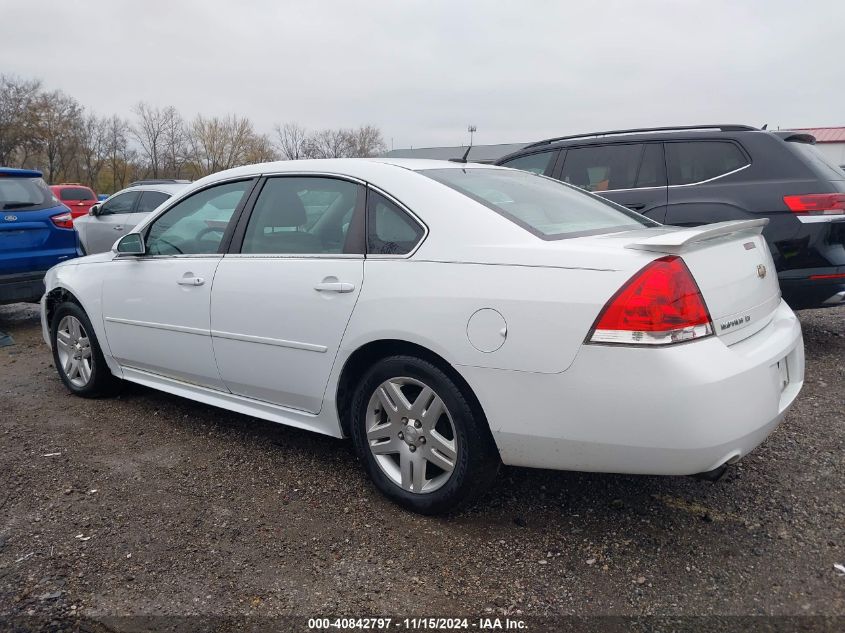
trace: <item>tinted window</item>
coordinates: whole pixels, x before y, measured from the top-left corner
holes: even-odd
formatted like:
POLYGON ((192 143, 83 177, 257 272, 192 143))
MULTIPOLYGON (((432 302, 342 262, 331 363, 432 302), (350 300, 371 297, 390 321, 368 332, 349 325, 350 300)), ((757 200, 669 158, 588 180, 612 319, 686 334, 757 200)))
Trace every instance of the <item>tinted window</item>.
POLYGON ((0 209, 25 211, 51 208, 58 205, 58 201, 54 197, 52 193, 41 178, 30 178, 0 177, 0 209))
POLYGON ((106 214, 125 213, 130 212, 140 194, 138 191, 132 191, 118 195, 106 201, 102 206, 100 212, 102 214, 106 214))
POLYGON ((367 216, 367 254, 398 255, 406 254, 412 251, 424 234, 424 229, 412 218, 400 208, 389 200, 376 192, 370 191, 368 195, 367 216))
POLYGON ((169 194, 153 191, 145 191, 141 193, 141 197, 137 207, 135 210, 136 213, 149 213, 155 209, 171 197, 169 194))
POLYGON ((792 141, 788 144, 806 160, 812 164, 821 171, 824 176, 833 180, 840 180, 845 178, 845 165, 841 166, 837 166, 833 161, 824 156, 821 151, 813 145, 805 143, 792 141))
POLYGON ((635 186, 638 188, 645 187, 666 186, 665 165, 662 145, 658 143, 645 144, 635 186))
POLYGON ((74 188, 67 187, 60 190, 62 200, 73 201, 81 201, 96 200, 96 197, 90 189, 78 187, 72 187, 74 188))
POLYGON ((551 164, 557 154, 556 150, 548 152, 542 152, 519 157, 501 164, 510 168, 518 169, 538 174, 548 173, 551 169, 551 164))
POLYGON ((590 191, 603 191, 617 189, 634 188, 639 163, 643 148, 642 144, 630 144, 628 145, 610 145, 575 148, 568 150, 560 179, 565 182, 590 191))
POLYGON ((147 252, 152 255, 201 254, 212 254, 217 252, 225 231, 238 205, 245 194, 252 187, 252 181, 240 181, 210 187, 180 201, 161 215, 151 224, 147 234, 146 243, 147 252))
POLYGON ((674 185, 695 183, 711 179, 723 175, 747 165, 748 161, 738 146, 730 142, 714 141, 665 143, 669 171, 669 184, 674 185))
POLYGON ((597 196, 592 196, 554 180, 520 171, 485 169, 453 169, 423 170, 419 172, 442 183, 497 212, 529 231, 545 239, 556 239, 659 225, 644 217, 624 209, 597 196))
POLYGON ((348 235, 358 201, 360 186, 344 180, 316 177, 280 177, 270 179, 266 182, 256 202, 247 227, 241 252, 256 254, 336 254, 348 252, 345 248, 348 235))

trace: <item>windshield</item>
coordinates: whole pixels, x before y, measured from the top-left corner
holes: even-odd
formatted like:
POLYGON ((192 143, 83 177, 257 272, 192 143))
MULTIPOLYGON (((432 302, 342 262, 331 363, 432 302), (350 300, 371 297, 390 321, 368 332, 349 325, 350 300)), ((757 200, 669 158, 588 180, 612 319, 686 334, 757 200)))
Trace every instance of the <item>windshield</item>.
POLYGON ((0 177, 0 209, 7 210, 33 211, 56 207, 59 203, 41 178, 0 177))
POLYGON ((597 196, 586 193, 579 189, 548 178, 521 171, 511 170, 474 168, 452 169, 423 170, 419 172, 484 205, 541 238, 551 240, 655 226, 660 224, 597 196))

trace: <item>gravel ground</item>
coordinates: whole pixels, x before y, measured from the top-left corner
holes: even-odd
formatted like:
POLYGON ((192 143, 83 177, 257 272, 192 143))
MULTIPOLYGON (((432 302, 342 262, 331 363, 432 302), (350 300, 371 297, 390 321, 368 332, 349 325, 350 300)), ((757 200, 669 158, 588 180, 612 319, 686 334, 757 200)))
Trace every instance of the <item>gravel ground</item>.
POLYGON ((147 615, 467 615, 845 615, 845 576, 834 569, 845 557, 845 308, 801 312, 807 355, 807 381, 783 426, 717 484, 685 478, 602 475, 506 468, 485 500, 454 517, 429 519, 404 512, 381 497, 367 482, 349 443, 268 423, 135 386, 113 399, 94 401, 69 396, 56 375, 32 307, 0 306, 0 329, 13 335, 16 345, 0 349, 0 616, 147 615))

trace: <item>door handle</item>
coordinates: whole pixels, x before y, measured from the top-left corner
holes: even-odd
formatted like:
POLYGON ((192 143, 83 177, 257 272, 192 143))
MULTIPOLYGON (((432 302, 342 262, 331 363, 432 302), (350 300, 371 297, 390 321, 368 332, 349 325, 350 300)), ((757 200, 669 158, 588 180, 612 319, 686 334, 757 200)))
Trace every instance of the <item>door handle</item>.
POLYGON ((185 286, 200 286, 204 284, 204 279, 201 277, 197 277, 192 274, 187 274, 181 278, 177 282, 177 284, 185 286))
POLYGON ((629 204, 625 204, 624 206, 632 210, 636 211, 641 210, 645 208, 645 203, 633 203, 629 204))
POLYGON ((117 230, 123 230, 123 226, 117 225, 116 225, 112 227, 114 228, 112 229, 117 230))
POLYGON ((348 293, 353 291, 355 287, 354 284, 342 282, 322 282, 315 285, 314 289, 318 291, 325 291, 341 293, 348 293))

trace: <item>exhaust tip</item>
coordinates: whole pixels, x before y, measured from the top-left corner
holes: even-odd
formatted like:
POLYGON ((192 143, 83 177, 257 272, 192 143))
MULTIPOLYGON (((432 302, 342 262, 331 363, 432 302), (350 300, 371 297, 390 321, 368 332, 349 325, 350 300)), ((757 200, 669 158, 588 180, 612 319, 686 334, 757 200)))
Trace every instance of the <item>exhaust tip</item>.
POLYGON ((712 482, 716 482, 723 478, 728 469, 729 463, 731 462, 726 462, 716 468, 709 471, 699 473, 691 475, 691 477, 712 482))

